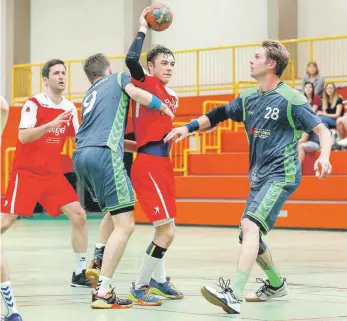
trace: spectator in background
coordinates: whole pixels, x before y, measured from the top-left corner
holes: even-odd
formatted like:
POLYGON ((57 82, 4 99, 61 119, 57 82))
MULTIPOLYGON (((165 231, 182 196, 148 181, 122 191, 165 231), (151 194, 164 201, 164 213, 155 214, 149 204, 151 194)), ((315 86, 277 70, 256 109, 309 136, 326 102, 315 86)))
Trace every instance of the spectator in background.
POLYGON ((315 91, 314 84, 310 82, 308 82, 304 84, 303 91, 304 94, 312 108, 313 108, 314 112, 317 112, 319 107, 321 103, 321 99, 320 96, 315 96, 315 91))
MULTIPOLYGON (((338 145, 342 147, 347 147, 347 137, 345 138, 344 139, 345 134, 347 131, 347 113, 343 116, 338 118, 337 121, 337 131, 339 135, 340 139, 340 141, 338 141, 338 145)), ((347 111, 347 100, 346 100, 342 102, 345 106, 345 111, 347 111)))
POLYGON ((307 66, 306 76, 304 77, 302 82, 303 84, 303 88, 304 90, 304 85, 308 82, 309 82, 313 83, 315 90, 315 94, 319 96, 322 96, 323 91, 324 87, 324 78, 319 75, 319 72, 318 67, 316 62, 309 62, 307 66))
POLYGON ((326 83, 323 95, 322 107, 317 111, 317 115, 321 118, 322 122, 328 126, 328 128, 336 128, 337 119, 343 115, 343 99, 337 94, 336 87, 334 83, 326 83))

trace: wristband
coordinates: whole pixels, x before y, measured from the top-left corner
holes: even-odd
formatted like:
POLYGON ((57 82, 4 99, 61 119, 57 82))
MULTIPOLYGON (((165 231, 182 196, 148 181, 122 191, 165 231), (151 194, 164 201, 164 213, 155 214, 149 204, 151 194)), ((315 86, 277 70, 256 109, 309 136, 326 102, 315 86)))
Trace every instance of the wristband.
POLYGON ((152 99, 150 103, 146 106, 148 107, 155 110, 159 110, 161 109, 162 101, 154 95, 152 95, 152 99))
POLYGON ((192 120, 190 123, 183 125, 188 128, 189 133, 191 133, 195 131, 199 130, 200 126, 199 122, 195 119, 196 120, 192 120))

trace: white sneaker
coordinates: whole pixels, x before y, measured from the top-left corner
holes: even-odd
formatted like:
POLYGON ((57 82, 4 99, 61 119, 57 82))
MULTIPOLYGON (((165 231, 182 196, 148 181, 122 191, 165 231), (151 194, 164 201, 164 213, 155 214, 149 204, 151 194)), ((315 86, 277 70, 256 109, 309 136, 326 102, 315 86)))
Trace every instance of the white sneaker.
POLYGON ((337 142, 338 145, 343 147, 347 147, 347 137, 343 139, 342 139, 337 142))
POLYGON ((255 292, 245 297, 246 302, 261 302, 269 300, 269 299, 281 297, 286 295, 289 293, 288 286, 286 280, 286 278, 283 278, 283 282, 281 286, 279 287, 274 287, 270 285, 269 280, 264 281, 263 279, 258 278, 255 280, 259 283, 263 283, 263 285, 255 292))
POLYGON ((212 288, 207 286, 201 288, 201 292, 205 299, 211 303, 218 306, 222 307, 224 311, 230 314, 240 314, 241 307, 240 303, 243 301, 236 298, 232 290, 229 286, 230 284, 230 279, 225 282, 223 278, 219 278, 219 285, 223 291, 219 292, 212 288))

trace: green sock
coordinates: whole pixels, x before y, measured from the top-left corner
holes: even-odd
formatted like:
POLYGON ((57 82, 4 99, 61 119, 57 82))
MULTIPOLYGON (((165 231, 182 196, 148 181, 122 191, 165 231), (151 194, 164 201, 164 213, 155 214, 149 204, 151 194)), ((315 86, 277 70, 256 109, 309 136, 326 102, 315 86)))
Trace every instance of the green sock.
POLYGON ((280 287, 282 284, 282 280, 279 273, 278 272, 275 266, 274 265, 271 269, 265 270, 264 271, 266 274, 269 280, 270 285, 274 287, 280 287))
POLYGON ((240 299, 246 285, 249 275, 248 273, 242 270, 237 270, 236 273, 235 277, 233 281, 232 288, 234 295, 239 299, 240 299))

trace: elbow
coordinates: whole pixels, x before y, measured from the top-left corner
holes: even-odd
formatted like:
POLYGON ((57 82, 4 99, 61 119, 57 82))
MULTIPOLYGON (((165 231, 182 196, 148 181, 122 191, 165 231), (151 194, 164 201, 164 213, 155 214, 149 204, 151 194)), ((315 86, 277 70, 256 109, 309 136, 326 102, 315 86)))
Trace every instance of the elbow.
POLYGON ((29 142, 27 136, 20 130, 18 135, 18 139, 20 143, 25 144, 29 142))
POLYGON ((129 70, 133 69, 136 65, 138 61, 138 59, 135 59, 132 54, 131 56, 129 53, 128 53, 125 60, 126 66, 127 66, 129 70))

